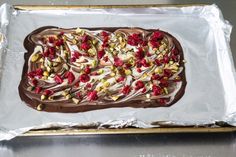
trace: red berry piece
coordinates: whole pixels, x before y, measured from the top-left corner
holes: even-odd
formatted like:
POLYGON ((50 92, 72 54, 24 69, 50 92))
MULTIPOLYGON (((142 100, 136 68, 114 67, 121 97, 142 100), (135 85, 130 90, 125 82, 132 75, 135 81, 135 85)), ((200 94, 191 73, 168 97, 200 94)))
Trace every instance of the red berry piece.
POLYGON ((56 75, 54 78, 55 82, 58 84, 64 83, 63 82, 63 80, 60 75, 56 75))
POLYGON ((82 74, 80 77, 80 81, 84 83, 88 82, 90 79, 89 75, 85 74, 82 74))
POLYGON ((130 93, 131 89, 132 88, 128 85, 127 85, 125 86, 124 86, 121 92, 126 95, 128 95, 130 93))
POLYGON ((95 89, 94 91, 89 91, 87 94, 87 98, 88 96, 89 101, 94 101, 98 99, 97 91, 95 89))
POLYGON ((98 58, 100 59, 105 55, 105 51, 104 50, 100 50, 99 52, 98 50, 98 58))
POLYGON ((42 91, 42 87, 36 87, 35 89, 35 93, 38 94, 42 91))

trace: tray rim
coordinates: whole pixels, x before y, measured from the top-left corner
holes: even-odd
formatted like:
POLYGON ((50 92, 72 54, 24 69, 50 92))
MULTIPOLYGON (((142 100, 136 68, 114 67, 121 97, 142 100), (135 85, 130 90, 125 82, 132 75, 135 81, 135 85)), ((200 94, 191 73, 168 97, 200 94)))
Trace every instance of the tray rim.
MULTIPOLYGON (((107 135, 130 134, 157 134, 166 133, 170 134, 175 133, 217 133, 236 132, 236 127, 230 126, 231 127, 226 126, 228 127, 171 127, 165 128, 161 127, 157 128, 130 128, 108 129, 64 129, 54 130, 50 129, 36 130, 32 130, 28 131, 21 135, 19 135, 23 137, 40 136, 50 136, 73 135, 107 135)), ((192 3, 190 4, 143 4, 121 5, 13 5, 13 8, 17 10, 48 10, 71 9, 79 9, 88 8, 98 9, 121 8, 137 8, 160 7, 183 7, 196 6, 200 6, 211 5, 208 3, 192 3)))

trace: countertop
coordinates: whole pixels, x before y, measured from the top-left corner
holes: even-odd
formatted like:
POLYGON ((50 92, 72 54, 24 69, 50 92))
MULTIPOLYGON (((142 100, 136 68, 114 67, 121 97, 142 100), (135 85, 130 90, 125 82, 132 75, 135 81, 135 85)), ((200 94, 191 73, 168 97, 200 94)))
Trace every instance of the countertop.
MULTIPOLYGON (((236 157, 236 133, 201 133, 195 134, 191 133, 187 134, 177 133, 179 134, 170 134, 128 135, 101 135, 59 136, 37 137, 18 137, 10 141, 4 141, 0 142, 0 157, 36 157, 55 156, 60 157, 69 156, 87 156, 118 157, 122 156, 133 157, 236 157)), ((82 0, 78 1, 74 0, 69 1, 43 0, 38 1, 34 0, 1 0, 0 5, 6 2, 12 4, 24 4, 35 5, 39 4, 46 5, 88 5, 123 4, 181 4, 198 3, 217 4, 222 11, 225 19, 229 21, 234 27, 236 24, 236 1, 232 0, 218 1, 209 0, 205 1, 189 0, 157 0, 159 1, 151 0, 131 0, 123 1, 87 0, 82 0)), ((236 61, 236 30, 233 28, 230 45, 233 54, 234 64, 236 61)))

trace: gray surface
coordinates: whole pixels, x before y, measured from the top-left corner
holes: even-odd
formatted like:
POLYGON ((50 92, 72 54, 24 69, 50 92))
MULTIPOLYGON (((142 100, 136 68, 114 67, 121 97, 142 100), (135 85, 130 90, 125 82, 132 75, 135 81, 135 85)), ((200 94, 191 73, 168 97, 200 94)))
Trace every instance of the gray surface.
MULTIPOLYGON (((27 137, 23 138, 21 137, 8 141, 0 142, 0 157, 6 157, 4 156, 14 157, 12 156, 22 157, 55 156, 59 157, 66 156, 110 156, 118 157, 122 156, 141 157, 216 157, 236 157, 236 133, 225 133, 223 134, 167 134, 145 135, 124 135, 96 136, 92 135, 88 136, 65 136, 55 137, 57 136, 49 137, 27 137)), ((84 0, 78 1, 72 0, 69 2, 61 2, 41 0, 42 1, 25 0, 20 1, 14 0, 10 1, 2 0, 0 4, 6 2, 13 4, 147 4, 170 3, 174 4, 183 3, 210 3, 208 4, 216 3, 222 11, 225 18, 234 26, 236 25, 236 1, 209 1, 186 1, 175 0, 159 1, 150 0, 148 1, 139 0, 119 1, 91 0, 84 0)), ((231 47, 235 62, 236 58, 236 30, 233 29, 231 44, 231 47)))

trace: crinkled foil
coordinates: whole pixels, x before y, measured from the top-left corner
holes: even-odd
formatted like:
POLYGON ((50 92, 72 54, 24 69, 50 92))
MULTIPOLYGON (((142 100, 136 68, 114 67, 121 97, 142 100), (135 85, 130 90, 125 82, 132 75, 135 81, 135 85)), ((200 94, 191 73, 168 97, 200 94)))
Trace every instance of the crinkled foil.
POLYGON ((5 4, 0 7, 1 24, 0 31, 1 74, 0 87, 0 140, 10 139, 27 131, 34 128, 57 126, 87 126, 96 124, 98 128, 108 127, 111 128, 120 128, 130 126, 145 128, 153 127, 157 127, 161 122, 166 124, 181 125, 185 126, 190 125, 200 125, 213 124, 218 121, 223 121, 236 127, 236 90, 235 71, 232 59, 231 51, 229 45, 230 35, 232 27, 228 22, 224 20, 220 10, 216 5, 177 7, 124 8, 100 9, 85 8, 60 10, 16 10, 11 6, 5 4), (40 112, 27 107, 21 100, 19 96, 18 89, 24 62, 24 54, 26 51, 23 46, 23 41, 27 34, 40 27, 50 25, 66 28, 77 27, 140 27, 148 29, 160 29, 168 32, 176 37, 183 47, 185 59, 187 62, 185 65, 186 69, 187 87, 184 95, 177 103, 170 107, 148 108, 114 108, 92 111, 81 113, 54 113, 40 112))

